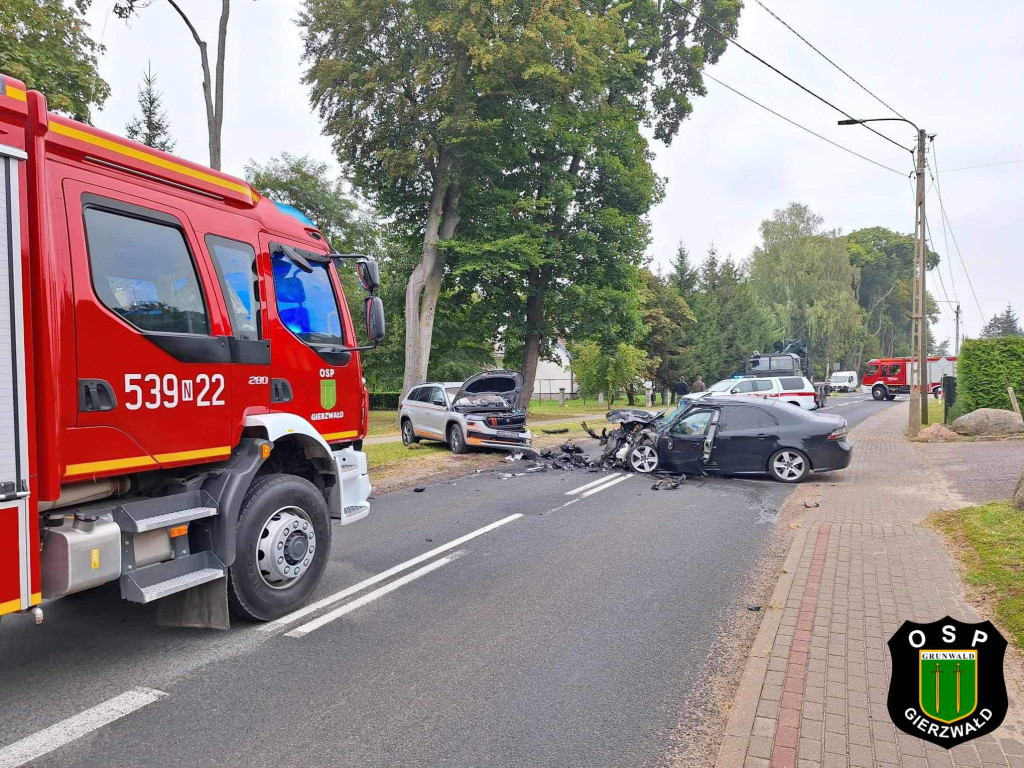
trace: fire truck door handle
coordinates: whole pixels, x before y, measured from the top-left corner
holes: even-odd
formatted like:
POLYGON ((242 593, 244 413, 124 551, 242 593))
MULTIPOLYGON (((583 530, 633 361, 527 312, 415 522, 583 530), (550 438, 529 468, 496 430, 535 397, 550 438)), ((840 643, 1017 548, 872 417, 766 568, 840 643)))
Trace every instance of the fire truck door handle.
POLYGON ((292 390, 289 383, 286 379, 274 378, 271 384, 271 403, 283 403, 290 402, 293 398, 292 390))
POLYGON ((113 389, 108 382, 98 379, 79 379, 78 384, 78 406, 80 412, 101 412, 113 410, 117 405, 116 397, 113 389))

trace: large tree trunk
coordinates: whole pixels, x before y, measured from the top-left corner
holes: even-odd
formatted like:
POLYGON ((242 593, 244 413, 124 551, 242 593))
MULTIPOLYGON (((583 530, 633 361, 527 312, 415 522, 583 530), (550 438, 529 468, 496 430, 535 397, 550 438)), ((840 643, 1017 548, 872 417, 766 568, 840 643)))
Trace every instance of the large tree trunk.
POLYGON ((546 267, 533 267, 528 274, 526 328, 522 373, 526 382, 521 401, 528 407, 533 395, 537 368, 543 339, 541 333, 543 315, 544 295, 548 278, 546 267))
POLYGON ((408 281, 406 295, 406 333, 405 346, 406 356, 402 396, 413 386, 426 380, 428 370, 434 320, 444 272, 444 265, 439 243, 453 237, 459 221, 459 188, 447 180, 449 162, 441 157, 433 174, 433 185, 425 227, 421 257, 408 281))
POLYGON ((222 115, 224 69, 224 55, 230 0, 222 0, 222 11, 219 30, 219 48, 217 66, 217 97, 215 103, 208 53, 207 43, 202 39, 194 25, 175 0, 168 0, 168 3, 185 23, 199 49, 203 76, 202 87, 206 111, 210 157, 210 167, 216 170, 221 169, 221 157, 220 126, 222 115))
POLYGON ((230 8, 230 0, 222 0, 222 11, 219 24, 218 35, 218 49, 217 53, 213 124, 210 131, 209 138, 211 168, 221 170, 221 159, 224 91, 224 79, 226 52, 226 41, 230 8))
MULTIPOLYGON (((527 297, 527 310, 522 374, 525 380, 525 387, 522 398, 527 407, 533 395, 536 374, 543 337, 544 302, 546 289, 551 277, 551 270, 548 265, 531 268, 528 276, 527 297)), ((564 209, 554 210, 552 217, 553 224, 549 237, 556 240, 560 238, 564 227, 564 209)), ((582 155, 574 154, 570 159, 568 170, 570 176, 578 174, 582 161, 582 155)), ((543 196, 543 192, 538 190, 538 198, 543 196)))

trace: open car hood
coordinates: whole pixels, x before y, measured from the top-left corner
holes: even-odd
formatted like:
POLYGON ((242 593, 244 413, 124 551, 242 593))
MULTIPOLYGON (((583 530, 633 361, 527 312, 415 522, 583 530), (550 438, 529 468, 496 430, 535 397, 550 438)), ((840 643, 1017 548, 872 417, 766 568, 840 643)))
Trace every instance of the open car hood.
POLYGON ((478 405, 473 403, 475 396, 498 395, 507 402, 509 410, 519 410, 521 397, 525 382, 523 375, 519 371, 499 370, 493 370, 480 373, 466 380, 453 400, 453 405, 456 409, 463 407, 472 410, 480 410, 485 409, 494 410, 499 408, 486 405, 486 398, 481 398, 478 405))

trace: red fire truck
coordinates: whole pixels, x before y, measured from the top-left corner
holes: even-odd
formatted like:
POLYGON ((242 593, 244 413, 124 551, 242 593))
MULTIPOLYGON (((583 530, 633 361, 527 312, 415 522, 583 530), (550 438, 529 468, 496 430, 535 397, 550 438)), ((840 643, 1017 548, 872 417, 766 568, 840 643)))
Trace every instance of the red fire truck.
MULTIPOLYGON (((911 383, 916 377, 917 358, 900 357, 894 358, 871 359, 867 362, 862 380, 862 385, 865 391, 870 391, 875 400, 887 399, 892 401, 899 394, 909 394, 911 383)), ((929 389, 937 399, 941 390, 942 376, 955 375, 957 357, 928 357, 928 367, 929 389)))
POLYGON ((41 620, 40 602, 118 580, 123 599, 143 603, 160 600, 158 614, 169 623, 226 627, 228 612, 253 620, 273 620, 305 602, 318 584, 331 548, 332 518, 344 525, 367 515, 370 486, 361 441, 366 432, 367 398, 359 355, 384 337, 378 265, 368 258, 334 254, 317 228, 293 209, 277 205, 238 179, 48 112, 44 96, 0 74, 0 614, 31 610, 41 620), (367 344, 359 347, 335 264, 352 257, 363 288, 367 344))

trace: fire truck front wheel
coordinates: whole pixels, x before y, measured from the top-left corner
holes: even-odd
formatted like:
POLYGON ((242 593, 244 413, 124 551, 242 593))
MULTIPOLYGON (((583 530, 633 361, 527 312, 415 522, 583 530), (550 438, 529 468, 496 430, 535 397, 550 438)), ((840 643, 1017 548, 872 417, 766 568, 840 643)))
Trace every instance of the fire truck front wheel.
POLYGON ((872 388, 872 395, 873 399, 879 401, 885 399, 887 395, 887 391, 885 387, 879 385, 872 388))
POLYGON ((272 474, 257 478, 248 491, 243 502, 236 534, 236 559, 229 572, 228 594, 231 611, 240 618, 261 621, 277 619, 305 603, 318 585, 330 553, 331 534, 328 508, 323 495, 311 482, 293 475, 272 474))

